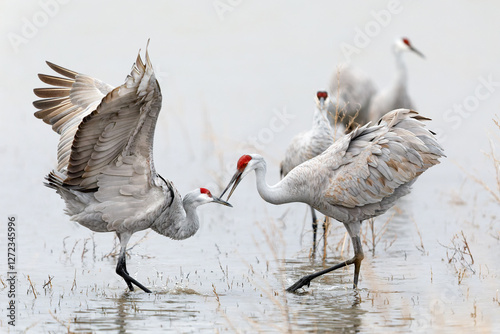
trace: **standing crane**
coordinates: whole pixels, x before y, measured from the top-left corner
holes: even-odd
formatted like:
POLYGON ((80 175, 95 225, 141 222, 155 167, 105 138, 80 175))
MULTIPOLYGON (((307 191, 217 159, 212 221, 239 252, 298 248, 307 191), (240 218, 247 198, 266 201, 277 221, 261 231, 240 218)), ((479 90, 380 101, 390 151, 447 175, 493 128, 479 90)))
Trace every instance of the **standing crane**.
POLYGON ((376 126, 366 125, 354 130, 337 141, 321 154, 301 164, 292 170, 277 185, 269 186, 265 180, 266 170, 266 163, 263 157, 257 154, 245 154, 238 160, 236 172, 221 196, 232 186, 228 199, 245 176, 255 169, 257 190, 263 199, 272 204, 281 204, 293 202, 303 202, 322 213, 343 223, 352 240, 354 252, 354 257, 330 268, 305 276, 286 290, 293 292, 305 285, 309 286, 314 278, 348 265, 354 264, 354 274, 353 287, 357 288, 361 263, 364 257, 360 237, 360 230, 362 221, 382 214, 395 204, 396 200, 410 192, 410 188, 420 174, 439 163, 439 158, 444 156, 443 150, 436 140, 434 133, 426 128, 422 121, 429 120, 413 110, 397 109, 383 116, 376 126))
POLYGON ((375 86, 366 74, 359 70, 347 65, 339 66, 338 72, 333 75, 330 82, 330 102, 328 105, 328 114, 330 122, 333 127, 339 119, 343 124, 349 132, 357 126, 366 124, 369 120, 368 114, 372 97, 376 92, 375 86))
MULTIPOLYGON (((329 104, 328 92, 324 91, 318 91, 315 98, 316 106, 313 117, 313 121, 312 128, 307 131, 300 133, 293 138, 285 153, 285 157, 280 166, 280 174, 281 178, 285 177, 292 169, 304 162, 320 154, 333 144, 334 140, 343 135, 344 131, 343 125, 340 122, 337 127, 333 131, 327 116, 326 106, 329 104)), ((313 255, 316 249, 317 219, 315 211, 311 206, 313 237, 313 255)), ((323 223, 324 238, 326 238, 326 224, 323 223)))
POLYGON ((373 96, 369 110, 369 120, 376 121, 387 112, 399 108, 404 108, 413 109, 415 107, 408 93, 407 85, 408 83, 408 74, 406 66, 403 60, 403 53, 408 52, 412 52, 425 59, 424 55, 413 46, 408 38, 398 38, 393 45, 393 51, 396 61, 396 76, 394 82, 386 89, 379 92, 373 96))
POLYGON ((185 239, 195 234, 199 227, 199 221, 196 211, 196 207, 207 203, 230 204, 214 196, 205 187, 188 192, 183 199, 172 183, 156 173, 153 161, 153 140, 156 122, 160 111, 162 98, 159 86, 146 48, 145 65, 139 54, 131 72, 123 85, 115 88, 93 77, 72 71, 49 62, 48 66, 63 77, 39 74, 40 81, 56 87, 34 89, 34 93, 42 99, 33 103, 38 110, 35 116, 52 125, 52 129, 60 135, 58 150, 58 167, 46 176, 46 186, 55 190, 66 203, 66 212, 73 220, 95 232, 115 232, 119 238, 121 248, 115 272, 122 277, 130 290, 134 290, 133 284, 149 294, 151 291, 129 275, 126 266, 126 246, 133 233, 150 228, 163 235, 176 240, 185 239))

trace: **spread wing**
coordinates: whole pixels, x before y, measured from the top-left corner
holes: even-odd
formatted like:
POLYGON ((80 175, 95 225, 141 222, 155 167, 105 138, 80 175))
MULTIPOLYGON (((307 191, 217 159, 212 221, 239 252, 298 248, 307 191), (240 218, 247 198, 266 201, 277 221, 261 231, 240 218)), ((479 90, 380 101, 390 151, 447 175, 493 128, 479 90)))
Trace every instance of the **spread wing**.
POLYGON ((173 198, 172 186, 155 173, 153 161, 153 142, 154 132, 161 105, 162 96, 146 48, 146 62, 144 63, 139 55, 124 84, 114 89, 92 78, 57 67, 57 71, 70 79, 43 76, 43 81, 62 86, 57 88, 48 88, 36 90, 38 96, 52 96, 49 100, 35 101, 36 106, 44 108, 36 115, 53 125, 54 129, 62 135, 59 153, 59 159, 61 180, 60 187, 71 190, 73 194, 79 192, 93 192, 93 197, 97 202, 94 208, 108 224, 107 230, 126 229, 128 224, 143 224, 144 228, 167 206, 172 204, 173 198), (56 111, 46 110, 50 107, 56 111))
POLYGON ((34 106, 40 110, 35 113, 36 117, 42 119, 46 123, 52 125, 53 130, 61 135, 58 147, 58 171, 63 172, 67 167, 75 134, 81 121, 96 108, 101 101, 113 88, 113 87, 97 79, 90 76, 72 71, 49 62, 47 63, 51 69, 64 77, 59 77, 43 74, 39 74, 40 81, 55 87, 40 88, 34 89, 34 93, 43 99, 33 102, 34 106))
MULTIPOLYGON (((64 183, 82 190, 89 190, 97 188, 98 176, 106 170, 108 165, 117 160, 119 156, 125 157, 132 156, 136 161, 128 161, 133 165, 146 169, 150 183, 151 176, 155 175, 152 154, 152 150, 154 131, 157 119, 161 106, 161 92, 146 50, 146 65, 138 56, 131 73, 127 78, 124 84, 114 89, 105 96, 95 110, 85 117, 80 124, 74 138, 67 170, 67 177, 64 183), (146 166, 138 161, 144 162, 146 166)), ((120 173, 119 162, 113 166, 115 175, 120 173)))
POLYGON ((378 125, 370 127, 366 126, 357 129, 342 139, 342 150, 334 152, 338 146, 334 145, 324 153, 323 158, 332 160, 331 166, 334 170, 325 196, 328 203, 334 205, 352 208, 380 202, 385 198, 393 194, 398 187, 411 181, 432 166, 439 163, 438 158, 444 156, 442 148, 437 142, 433 133, 425 128, 423 121, 428 119, 421 116, 416 112, 406 109, 398 109, 387 114, 381 118, 378 125))

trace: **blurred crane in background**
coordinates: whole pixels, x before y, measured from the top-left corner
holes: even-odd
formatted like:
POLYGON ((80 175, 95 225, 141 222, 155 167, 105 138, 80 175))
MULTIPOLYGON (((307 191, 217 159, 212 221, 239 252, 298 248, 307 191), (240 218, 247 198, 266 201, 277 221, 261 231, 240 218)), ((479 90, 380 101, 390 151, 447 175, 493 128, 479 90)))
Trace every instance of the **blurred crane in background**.
POLYGON ((347 65, 340 65, 336 73, 332 75, 330 83, 330 102, 328 105, 328 117, 332 126, 339 121, 343 123, 348 132, 360 125, 366 124, 369 120, 369 110, 372 97, 376 92, 375 86, 368 76, 360 70, 347 65))
MULTIPOLYGON (((327 107, 330 102, 327 91, 318 91, 315 98, 316 106, 313 117, 313 124, 310 130, 300 133, 293 138, 286 151, 284 160, 280 163, 280 174, 281 178, 285 177, 292 169, 304 162, 320 154, 333 144, 336 139, 344 135, 344 128, 343 124, 339 122, 333 129, 327 117, 327 107)), ((311 206, 313 238, 313 248, 312 253, 314 257, 316 249, 317 219, 315 211, 311 206)), ((323 228, 323 238, 326 238, 327 227, 324 221, 323 228)))
POLYGON ((403 60, 403 54, 407 52, 412 52, 424 58, 424 55, 413 46, 408 38, 400 38, 394 42, 392 50, 396 60, 396 76, 393 83, 387 88, 376 93, 372 98, 369 110, 369 120, 374 122, 388 112, 395 109, 400 108, 414 109, 415 107, 409 95, 407 86, 408 84, 408 73, 407 68, 403 60))

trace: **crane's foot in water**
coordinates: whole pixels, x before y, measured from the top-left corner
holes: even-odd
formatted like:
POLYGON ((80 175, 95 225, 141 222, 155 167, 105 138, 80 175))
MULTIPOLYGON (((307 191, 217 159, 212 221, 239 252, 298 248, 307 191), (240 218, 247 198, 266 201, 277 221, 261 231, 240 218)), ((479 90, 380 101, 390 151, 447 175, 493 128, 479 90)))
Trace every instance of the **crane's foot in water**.
POLYGON ((151 290, 150 290, 136 280, 130 276, 126 268, 126 265, 125 256, 120 255, 117 265, 116 269, 116 273, 124 279, 130 291, 134 291, 133 283, 135 285, 147 293, 151 293, 151 290))
POLYGON ((128 275, 128 273, 122 272, 118 272, 118 268, 117 270, 117 274, 121 276, 125 281, 130 290, 130 291, 134 291, 134 287, 133 287, 132 283, 147 293, 151 293, 151 290, 150 290, 133 278, 128 275))
POLYGON ((305 276, 300 279, 295 283, 293 285, 286 289, 287 292, 296 292, 296 291, 304 286, 310 287, 311 280, 315 277, 311 277, 311 275, 307 275, 309 276, 305 276))

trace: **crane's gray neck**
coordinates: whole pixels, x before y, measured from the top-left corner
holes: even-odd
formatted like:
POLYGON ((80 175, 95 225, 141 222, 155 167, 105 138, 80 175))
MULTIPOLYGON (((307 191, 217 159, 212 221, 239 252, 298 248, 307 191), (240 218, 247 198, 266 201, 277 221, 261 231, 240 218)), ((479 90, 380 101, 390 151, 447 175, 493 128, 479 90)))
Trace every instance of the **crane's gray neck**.
POLYGON ((288 190, 284 181, 288 178, 286 177, 282 180, 276 184, 272 186, 268 185, 265 179, 267 170, 266 162, 263 160, 255 170, 256 178, 257 189, 261 197, 267 202, 273 204, 281 204, 293 202, 299 202, 301 201, 289 188, 288 190))
POLYGON ((394 52, 396 63, 397 70, 396 73, 396 85, 401 86, 405 86, 408 79, 408 77, 406 65, 403 60, 403 52, 400 50, 395 50, 394 52))
POLYGON ((159 218, 152 224, 151 228, 161 234, 176 240, 180 240, 188 238, 194 235, 199 228, 199 219, 196 210, 197 206, 192 203, 185 203, 185 201, 181 200, 181 196, 175 191, 175 196, 171 204, 163 209, 163 211, 159 218))
POLYGON ((187 203, 183 200, 183 204, 186 216, 184 223, 185 228, 182 229, 182 230, 186 236, 186 238, 191 236, 195 234, 199 228, 200 224, 199 223, 199 218, 196 211, 197 207, 198 206, 191 203, 187 203))
POLYGON ((330 127, 330 124, 327 117, 327 103, 325 103, 325 107, 321 109, 320 106, 317 106, 314 113, 313 118, 313 128, 317 128, 330 127))

